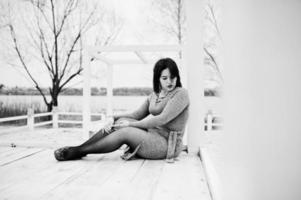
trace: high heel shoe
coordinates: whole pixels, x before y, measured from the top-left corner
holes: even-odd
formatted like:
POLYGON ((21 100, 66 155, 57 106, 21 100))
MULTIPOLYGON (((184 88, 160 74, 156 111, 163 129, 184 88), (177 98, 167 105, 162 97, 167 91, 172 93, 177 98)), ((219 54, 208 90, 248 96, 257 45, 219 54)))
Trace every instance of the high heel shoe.
POLYGON ((54 155, 56 159, 56 160, 61 161, 73 160, 80 159, 85 156, 87 155, 79 154, 81 153, 75 151, 74 147, 63 147, 61 148, 60 148, 54 151, 54 155))

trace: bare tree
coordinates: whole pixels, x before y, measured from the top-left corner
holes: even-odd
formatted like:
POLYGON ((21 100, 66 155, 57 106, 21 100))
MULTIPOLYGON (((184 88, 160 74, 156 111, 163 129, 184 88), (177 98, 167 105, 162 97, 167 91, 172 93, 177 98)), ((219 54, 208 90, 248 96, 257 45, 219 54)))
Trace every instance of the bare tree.
POLYGON ((205 63, 212 67, 216 72, 219 77, 220 81, 224 82, 223 81, 223 78, 220 70, 220 66, 218 56, 217 56, 220 43, 222 41, 222 37, 219 26, 219 21, 217 16, 218 10, 218 9, 216 5, 216 0, 207 0, 207 2, 205 8, 205 27, 206 31, 204 45, 205 59, 205 63))
MULTIPOLYGON (((184 10, 183 5, 183 0, 167 0, 163 1, 159 0, 153 0, 152 2, 152 6, 154 7, 153 11, 157 10, 158 12, 154 12, 154 16, 151 21, 153 21, 160 28, 166 33, 170 36, 175 39, 175 40, 178 44, 182 44, 184 39, 185 25, 185 19, 186 19, 184 10)), ((180 59, 182 57, 182 53, 180 51, 179 55, 180 59)))
POLYGON ((156 23, 160 25, 162 29, 166 31, 166 32, 174 37, 176 37, 178 44, 182 44, 183 39, 184 35, 183 34, 185 27, 185 16, 183 8, 183 0, 168 0, 164 1, 154 0, 153 5, 160 11, 162 16, 164 20, 157 20, 156 23))
POLYGON ((6 16, 4 10, 5 10, 5 6, 4 2, 1 2, 0 5, 0 29, 4 28, 6 25, 6 21, 8 20, 5 20, 6 16))
MULTIPOLYGON (((95 26, 101 20, 97 14, 97 5, 92 5, 88 11, 81 8, 87 8, 82 0, 24 0, 19 2, 25 8, 30 10, 26 10, 26 20, 24 16, 21 23, 17 22, 16 18, 10 17, 8 25, 14 51, 27 75, 33 83, 35 87, 42 96, 49 112, 53 107, 58 105, 58 96, 74 78, 81 74, 83 67, 83 55, 82 51, 83 41, 83 37, 91 27, 95 26), (47 100, 45 91, 41 87, 32 65, 32 58, 42 68, 46 71, 50 79, 49 93, 52 99, 47 100), (26 28, 20 29, 21 24, 26 28)), ((111 41, 112 33, 106 35, 108 43, 111 41)))
MULTIPOLYGON (((175 38, 178 44, 182 44, 185 39, 185 32, 186 28, 185 23, 186 19, 185 12, 183 5, 183 0, 167 0, 163 1, 159 0, 153 0, 153 4, 154 8, 158 10, 161 16, 159 20, 155 18, 152 20, 159 26, 167 33, 172 37, 175 38)), ((211 35, 210 37, 206 37, 204 44, 205 60, 204 62, 214 68, 222 81, 222 78, 217 59, 216 53, 217 43, 216 38, 221 40, 221 36, 219 28, 218 20, 216 14, 216 8, 212 0, 208 0, 206 4, 205 11, 205 25, 206 29, 210 29, 211 35)), ((182 57, 181 53, 179 56, 182 57)))

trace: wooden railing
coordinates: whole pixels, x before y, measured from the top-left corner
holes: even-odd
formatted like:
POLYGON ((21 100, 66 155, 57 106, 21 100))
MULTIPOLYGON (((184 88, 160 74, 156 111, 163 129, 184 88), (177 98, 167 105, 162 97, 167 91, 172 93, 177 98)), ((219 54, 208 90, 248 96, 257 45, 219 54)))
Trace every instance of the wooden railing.
POLYGON ((222 117, 218 115, 214 114, 213 113, 213 112, 209 110, 206 115, 204 121, 204 130, 207 131, 219 130, 221 129, 223 124, 222 117))
MULTIPOLYGON (((0 133, 7 132, 15 131, 25 129, 34 130, 35 127, 38 127, 52 124, 53 129, 54 128, 58 128, 60 123, 61 124, 81 124, 84 122, 81 120, 64 120, 60 119, 60 116, 82 116, 82 112, 59 112, 57 108, 55 107, 54 107, 52 112, 41 113, 35 114, 32 108, 28 108, 27 113, 27 115, 17 116, 4 118, 0 118, 0 127, 2 123, 16 121, 22 120, 26 120, 26 125, 15 127, 4 126, 4 128, 0 129, 0 133), (46 116, 51 116, 50 120, 39 122, 35 122, 35 118, 41 117, 45 117, 46 116)), ((101 120, 105 120, 105 115, 101 113, 92 113, 91 116, 99 116, 101 120)))
MULTIPOLYGON (((1 127, 1 123, 6 122, 22 120, 27 120, 27 121, 26 125, 15 127, 5 127, 4 129, 0 129, 0 133, 5 132, 15 131, 19 130, 24 129, 34 130, 35 127, 38 127, 52 124, 53 129, 54 128, 59 128, 59 124, 78 124, 82 125, 84 121, 80 120, 70 120, 60 119, 60 116, 80 116, 84 115, 80 112, 59 112, 57 108, 55 107, 54 107, 52 112, 41 113, 35 114, 32 108, 28 108, 27 115, 11 117, 4 118, 0 118, 0 125, 1 127), (46 116, 51 116, 51 119, 47 121, 39 122, 35 122, 35 118, 41 117, 45 117, 46 116)), ((220 116, 216 115, 211 112, 208 112, 205 117, 205 128, 204 126, 205 131, 212 131, 221 129, 222 125, 222 119, 220 116)), ((102 113, 92 113, 91 116, 99 116, 101 120, 105 120, 105 115, 102 113)))

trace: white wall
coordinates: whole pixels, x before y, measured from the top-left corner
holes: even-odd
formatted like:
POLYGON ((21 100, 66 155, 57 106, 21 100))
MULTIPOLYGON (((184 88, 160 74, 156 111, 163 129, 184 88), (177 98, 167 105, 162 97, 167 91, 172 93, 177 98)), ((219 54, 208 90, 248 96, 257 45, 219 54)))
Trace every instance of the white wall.
POLYGON ((217 169, 223 183, 225 200, 283 199, 296 200, 301 198, 301 97, 301 1, 293 0, 279 1, 265 0, 225 1, 224 34, 226 63, 225 68, 225 107, 226 111, 224 135, 224 142, 222 154, 224 165, 217 169))

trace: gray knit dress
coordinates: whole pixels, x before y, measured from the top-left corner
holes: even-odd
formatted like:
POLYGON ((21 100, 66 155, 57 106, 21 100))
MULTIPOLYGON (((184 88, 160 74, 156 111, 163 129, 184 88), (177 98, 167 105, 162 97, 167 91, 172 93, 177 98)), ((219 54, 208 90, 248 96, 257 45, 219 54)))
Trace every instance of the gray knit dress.
POLYGON ((177 87, 163 98, 159 98, 157 94, 153 92, 144 102, 139 109, 130 114, 121 116, 124 117, 133 119, 136 121, 131 122, 131 126, 146 130, 148 134, 141 135, 142 143, 135 149, 128 148, 122 158, 126 160, 133 158, 136 155, 143 158, 152 159, 162 159, 170 156, 172 157, 176 157, 180 154, 182 147, 182 140, 186 123, 188 118, 189 100, 187 90, 181 87, 177 87))

